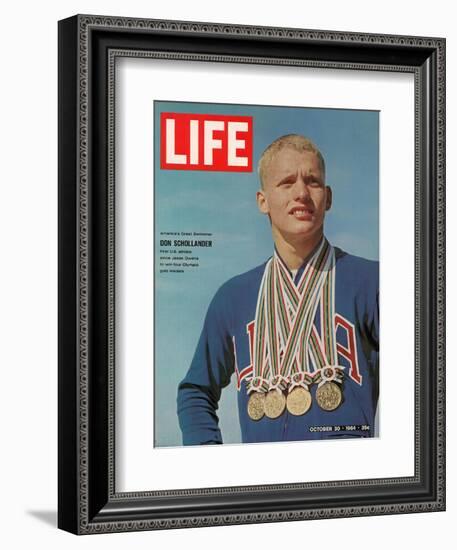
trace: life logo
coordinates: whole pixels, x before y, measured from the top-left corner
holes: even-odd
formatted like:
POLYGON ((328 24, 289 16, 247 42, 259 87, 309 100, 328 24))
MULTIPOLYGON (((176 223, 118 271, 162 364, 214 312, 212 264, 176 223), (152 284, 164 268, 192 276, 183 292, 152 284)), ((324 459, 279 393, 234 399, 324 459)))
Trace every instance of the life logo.
POLYGON ((196 114, 163 112, 160 119, 160 162, 161 169, 170 170, 195 170, 237 172, 252 172, 253 140, 253 117, 247 116, 196 114))

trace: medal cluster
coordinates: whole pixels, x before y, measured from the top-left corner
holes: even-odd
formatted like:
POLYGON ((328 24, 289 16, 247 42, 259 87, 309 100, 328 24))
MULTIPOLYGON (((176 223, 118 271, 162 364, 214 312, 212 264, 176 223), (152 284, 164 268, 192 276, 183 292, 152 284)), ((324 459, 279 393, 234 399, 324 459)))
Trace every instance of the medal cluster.
POLYGON ((305 414, 310 410, 313 399, 309 388, 313 383, 318 385, 315 395, 315 401, 322 410, 329 412, 336 410, 341 404, 343 400, 343 393, 340 386, 343 379, 342 367, 328 367, 315 373, 314 378, 306 374, 299 384, 294 376, 285 389, 278 386, 265 391, 261 389, 252 390, 249 396, 247 407, 248 414, 251 419, 257 421, 265 416, 271 419, 275 419, 281 416, 286 409, 291 415, 300 416, 305 414))
POLYGON ((324 238, 304 269, 299 281, 295 282, 287 268, 276 253, 266 265, 258 296, 254 332, 253 376, 248 384, 248 398, 247 413, 252 420, 259 420, 265 416, 272 419, 280 417, 286 409, 291 414, 297 416, 306 414, 311 407, 313 399, 310 390, 310 385, 317 384, 315 399, 319 407, 325 411, 333 411, 341 405, 343 398, 341 386, 343 379, 343 367, 337 365, 337 352, 334 320, 335 316, 334 292, 335 288, 335 256, 333 248, 324 238), (320 336, 313 323, 319 305, 322 318, 320 336))

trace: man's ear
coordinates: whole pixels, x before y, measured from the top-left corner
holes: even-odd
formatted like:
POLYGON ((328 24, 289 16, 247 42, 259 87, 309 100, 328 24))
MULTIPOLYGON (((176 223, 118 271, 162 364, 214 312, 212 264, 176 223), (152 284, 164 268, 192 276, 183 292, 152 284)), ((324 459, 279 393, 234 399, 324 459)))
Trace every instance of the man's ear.
POLYGON ((331 187, 327 186, 326 187, 326 210, 329 211, 332 205, 332 192, 331 187))
POLYGON ((264 191, 260 190, 256 192, 256 199, 258 207, 261 213, 265 214, 269 214, 269 210, 267 198, 266 197, 264 191))

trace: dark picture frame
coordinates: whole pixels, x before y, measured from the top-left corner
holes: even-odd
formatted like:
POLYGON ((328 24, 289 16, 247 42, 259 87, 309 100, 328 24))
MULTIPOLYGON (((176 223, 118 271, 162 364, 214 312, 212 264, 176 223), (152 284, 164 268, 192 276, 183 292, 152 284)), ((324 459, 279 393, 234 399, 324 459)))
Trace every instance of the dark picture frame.
POLYGON ((247 26, 79 15, 59 21, 59 478, 58 527, 79 534, 205 526, 434 511, 445 510, 445 234, 445 39, 435 38, 247 26), (407 72, 414 74, 415 150, 415 407, 414 476, 343 481, 151 491, 132 493, 116 492, 114 480, 114 363, 115 272, 114 267, 114 199, 113 148, 114 136, 112 84, 114 80, 114 58, 121 52, 126 56, 146 55, 153 58, 244 63, 253 69, 260 64, 374 71, 407 72))

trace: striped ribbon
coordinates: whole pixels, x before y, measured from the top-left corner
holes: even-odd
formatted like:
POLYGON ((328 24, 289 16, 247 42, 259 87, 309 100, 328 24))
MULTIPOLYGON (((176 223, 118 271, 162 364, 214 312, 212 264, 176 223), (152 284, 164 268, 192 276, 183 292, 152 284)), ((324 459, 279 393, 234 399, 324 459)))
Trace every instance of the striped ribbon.
POLYGON ((322 340, 320 340, 319 335, 314 325, 309 336, 309 354, 314 367, 314 376, 313 381, 320 386, 328 381, 335 381, 341 383, 343 379, 343 371, 344 367, 338 366, 337 348, 335 324, 335 269, 330 269, 328 275, 323 286, 320 300, 321 316, 321 328, 322 340))
POLYGON ((254 329, 254 345, 253 368, 253 377, 248 382, 248 393, 253 391, 262 392, 268 391, 269 386, 268 375, 267 346, 266 348, 265 329, 266 320, 265 313, 265 301, 263 297, 265 293, 266 283, 272 262, 271 258, 267 263, 264 272, 261 283, 257 302, 254 329))
MULTIPOLYGON (((309 372, 308 353, 308 343, 311 337, 315 315, 320 300, 328 304, 334 302, 334 249, 324 238, 307 264, 297 285, 295 285, 290 273, 276 252, 266 265, 258 295, 254 332, 253 376, 248 383, 248 391, 266 391, 273 388, 285 389, 289 383, 291 374, 309 372)), ((334 349, 334 355, 336 359, 336 344, 333 330, 331 335, 325 340, 329 349, 334 349)), ((294 384, 304 383, 305 377, 296 375, 294 384)), ((334 323, 332 315, 326 329, 334 323)), ((307 375, 306 382, 311 379, 307 375)))

